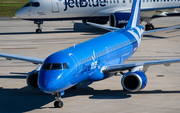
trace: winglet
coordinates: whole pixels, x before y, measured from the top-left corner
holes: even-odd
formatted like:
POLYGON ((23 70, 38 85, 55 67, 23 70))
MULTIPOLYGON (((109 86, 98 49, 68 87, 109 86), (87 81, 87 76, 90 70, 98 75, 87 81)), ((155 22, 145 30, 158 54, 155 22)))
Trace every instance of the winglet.
POLYGON ((133 3, 131 11, 131 16, 126 26, 126 28, 136 27, 136 26, 140 24, 140 14, 141 0, 134 0, 133 3))

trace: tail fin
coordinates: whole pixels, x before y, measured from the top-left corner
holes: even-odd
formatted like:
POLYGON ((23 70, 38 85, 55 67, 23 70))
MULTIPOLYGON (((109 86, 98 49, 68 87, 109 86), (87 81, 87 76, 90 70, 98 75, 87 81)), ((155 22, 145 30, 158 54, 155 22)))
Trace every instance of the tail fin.
POLYGON ((133 0, 133 3, 131 11, 131 16, 126 26, 126 28, 136 27, 136 26, 140 24, 140 12, 141 4, 141 0, 133 0))

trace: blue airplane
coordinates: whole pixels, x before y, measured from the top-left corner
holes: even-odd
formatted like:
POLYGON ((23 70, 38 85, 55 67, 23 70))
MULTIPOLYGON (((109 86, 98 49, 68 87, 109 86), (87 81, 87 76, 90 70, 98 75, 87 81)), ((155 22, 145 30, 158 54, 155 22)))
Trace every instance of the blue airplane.
POLYGON ((49 56, 45 59, 32 57, 23 56, 1 53, 0 52, 0 57, 4 57, 9 60, 14 59, 26 61, 31 62, 37 64, 43 64, 35 70, 29 73, 27 77, 27 82, 28 86, 34 89, 39 89, 46 93, 52 94, 56 94, 57 98, 54 104, 55 107, 59 108, 63 107, 63 103, 61 100, 61 96, 64 95, 64 91, 84 81, 91 81, 91 82, 103 80, 114 75, 118 72, 121 72, 125 70, 129 70, 129 72, 123 74, 121 81, 122 86, 124 90, 133 92, 138 91, 142 89, 146 86, 147 82, 147 78, 145 74, 148 67, 152 65, 165 64, 163 65, 168 66, 172 63, 180 62, 180 59, 171 59, 150 61, 129 63, 122 63, 125 61, 133 55, 133 54, 138 48, 140 44, 142 35, 147 33, 175 28, 180 27, 180 26, 157 30, 148 31, 144 31, 144 27, 140 25, 140 8, 141 0, 134 0, 132 8, 131 16, 125 28, 121 29, 116 28, 92 23, 87 23, 95 26, 102 28, 110 30, 111 32, 90 40, 57 52, 49 56))

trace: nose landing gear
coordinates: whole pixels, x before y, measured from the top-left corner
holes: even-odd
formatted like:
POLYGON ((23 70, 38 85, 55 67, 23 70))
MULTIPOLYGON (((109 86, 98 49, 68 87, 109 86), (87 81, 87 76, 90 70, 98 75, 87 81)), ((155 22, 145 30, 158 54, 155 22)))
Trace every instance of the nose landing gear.
POLYGON ((54 107, 57 108, 62 108, 63 106, 63 102, 61 100, 61 92, 57 92, 59 93, 56 93, 56 98, 55 96, 56 101, 54 103, 54 107))
POLYGON ((43 23, 43 21, 34 21, 34 24, 37 24, 38 29, 37 27, 36 32, 37 33, 39 33, 37 34, 42 33, 41 23, 42 25, 43 23))

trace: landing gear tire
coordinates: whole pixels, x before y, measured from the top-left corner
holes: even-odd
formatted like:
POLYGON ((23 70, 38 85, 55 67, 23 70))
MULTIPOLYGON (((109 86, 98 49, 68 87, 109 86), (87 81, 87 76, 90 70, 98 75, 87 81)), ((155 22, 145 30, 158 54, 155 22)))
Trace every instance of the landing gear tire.
POLYGON ((154 26, 152 24, 148 25, 149 24, 145 25, 145 29, 146 31, 151 30, 155 29, 154 28, 154 26))
POLYGON ((42 33, 42 30, 41 29, 36 29, 36 33, 40 33, 38 34, 42 33))
POLYGON ((37 27, 36 32, 36 33, 41 34, 39 33, 43 33, 42 32, 41 24, 43 24, 43 21, 38 20, 33 22, 35 23, 33 24, 37 24, 38 29, 37 27))
POLYGON ((57 92, 56 95, 55 99, 57 100, 54 102, 54 107, 57 108, 62 108, 63 106, 63 102, 61 100, 61 92, 57 92))
POLYGON ((62 108, 63 106, 63 102, 61 101, 55 101, 54 103, 54 107, 57 108, 62 108))

